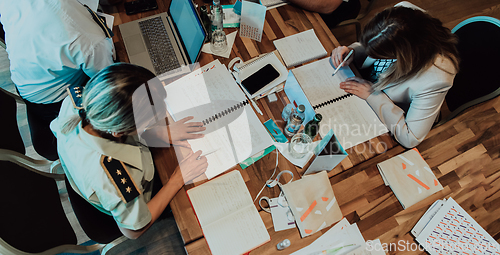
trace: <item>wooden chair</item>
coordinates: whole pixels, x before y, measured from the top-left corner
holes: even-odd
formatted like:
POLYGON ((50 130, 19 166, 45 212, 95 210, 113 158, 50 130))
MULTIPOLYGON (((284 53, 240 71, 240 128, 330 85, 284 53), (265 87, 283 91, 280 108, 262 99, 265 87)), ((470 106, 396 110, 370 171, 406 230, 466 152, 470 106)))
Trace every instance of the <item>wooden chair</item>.
POLYGON ((443 124, 453 118, 466 109, 470 107, 493 98, 500 94, 500 84, 497 73, 500 69, 500 62, 497 61, 500 57, 500 20, 491 17, 481 16, 469 18, 459 24, 451 30, 458 38, 459 42, 457 47, 461 58, 460 69, 455 78, 452 87, 447 94, 445 98, 445 102, 441 109, 441 120, 435 126, 443 124))
POLYGON ((81 253, 87 253, 100 249, 104 245, 98 244, 87 246, 77 245, 76 235, 69 222, 62 206, 56 180, 64 181, 64 175, 38 171, 34 167, 46 165, 52 162, 44 160, 34 160, 20 153, 10 150, 0 149, 0 191, 3 195, 2 202, 2 210, 0 210, 0 254, 12 255, 42 254, 46 255, 64 252, 81 253))

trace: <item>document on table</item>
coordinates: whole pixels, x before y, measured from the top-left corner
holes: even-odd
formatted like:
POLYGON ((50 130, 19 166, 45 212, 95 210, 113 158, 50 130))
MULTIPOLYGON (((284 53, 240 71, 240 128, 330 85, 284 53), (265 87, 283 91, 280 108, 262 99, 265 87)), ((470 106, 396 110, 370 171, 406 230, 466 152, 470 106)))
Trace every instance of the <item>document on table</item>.
POLYGON ((266 7, 262 5, 248 1, 243 1, 242 4, 241 16, 240 29, 240 37, 247 37, 254 40, 261 42, 265 21, 266 11, 266 7))
POLYGON ((309 245, 291 254, 292 255, 302 255, 307 254, 311 255, 322 254, 321 252, 334 249, 338 251, 335 253, 332 251, 332 254, 341 255, 379 255, 386 254, 384 251, 375 249, 374 247, 382 247, 380 244, 380 240, 367 241, 366 243, 356 223, 351 225, 346 218, 344 218, 309 245))
POLYGON ((371 108, 366 101, 354 95, 347 93, 339 87, 341 82, 355 74, 347 67, 343 67, 332 77, 334 69, 330 63, 329 58, 325 58, 294 69, 292 71, 316 113, 320 113, 323 117, 321 123, 319 132, 323 138, 331 128, 344 149, 347 149, 361 143, 376 137, 389 131, 371 108))
POLYGON ((241 254, 249 251, 269 241, 270 237, 264 224, 252 200, 251 196, 239 171, 235 170, 187 191, 187 193, 202 229, 206 240, 212 254, 241 254))
POLYGON ((205 174, 209 179, 214 177, 225 171, 251 156, 274 144, 272 139, 254 112, 245 96, 224 65, 216 60, 172 83, 165 86, 167 94, 166 102, 169 112, 176 121, 188 116, 194 116, 193 121, 203 122, 206 130, 202 132, 205 136, 200 139, 187 140, 194 151, 201 150, 205 153, 214 152, 206 156, 208 161, 208 168, 205 174))
POLYGON ((317 59, 328 55, 327 51, 324 48, 322 44, 316 35, 313 28, 299 33, 292 35, 273 41, 276 48, 279 52, 284 62, 288 68, 317 59))

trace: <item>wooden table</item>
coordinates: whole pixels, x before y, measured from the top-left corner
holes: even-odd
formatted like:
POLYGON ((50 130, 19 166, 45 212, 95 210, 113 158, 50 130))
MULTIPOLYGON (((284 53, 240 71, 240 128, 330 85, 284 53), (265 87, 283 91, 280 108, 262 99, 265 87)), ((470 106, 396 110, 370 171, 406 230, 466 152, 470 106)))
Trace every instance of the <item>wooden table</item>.
MULTIPOLYGON (((260 55, 276 50, 272 41, 310 29, 314 30, 327 52, 331 52, 339 43, 318 14, 305 11, 290 5, 287 5, 267 11, 262 41, 258 42, 250 39, 237 36, 229 59, 202 53, 199 60, 201 66, 217 59, 226 66, 233 57, 240 57, 243 61, 247 61, 260 55)), ((352 175, 359 174, 361 165, 369 159, 377 157, 379 162, 404 150, 400 147, 389 154, 384 152, 398 145, 390 135, 386 134, 346 150, 350 156, 345 159, 329 173, 332 184, 352 175)), ((191 184, 184 187, 174 198, 170 204, 179 229, 189 254, 209 254, 208 248, 185 191, 195 185, 191 184)), ((301 239, 297 229, 288 230, 275 233, 272 225, 271 214, 261 211, 257 203, 255 203, 271 236, 271 241, 253 252, 251 254, 276 253, 276 244, 286 238, 290 239, 293 246, 285 250, 288 253, 298 249, 314 241, 321 233, 317 233, 310 237, 301 239)), ((251 166, 241 172, 252 197, 255 197, 264 184, 266 180, 270 178, 274 169, 276 154, 273 152, 264 157, 251 166)), ((118 25, 126 22, 162 12, 167 10, 169 1, 158 1, 159 10, 129 16, 124 13, 123 5, 118 5, 113 9, 107 11, 115 15, 114 39, 118 60, 128 62, 118 25)), ((263 123, 270 118, 276 121, 278 125, 283 125, 281 118, 281 111, 288 101, 284 92, 279 92, 278 96, 279 100, 271 103, 266 98, 260 99, 258 103, 264 115, 256 114, 263 123)), ((168 175, 177 165, 174 150, 170 148, 152 150, 156 165, 164 184, 168 179, 168 175)), ((279 163, 277 171, 288 170, 294 172, 294 179, 300 178, 302 170, 287 161, 283 156, 279 155, 279 163)), ((359 216, 352 208, 363 201, 354 201, 358 204, 349 205, 349 209, 342 208, 344 215, 351 223, 359 220, 359 216)), ((333 189, 340 205, 350 197, 349 185, 343 190, 333 189)), ((277 197, 279 193, 279 187, 271 189, 267 187, 261 195, 272 197, 277 197)), ((227 35, 237 29, 226 29, 227 35)), ((374 171, 370 171, 371 176, 378 173, 374 171)), ((283 181, 288 181, 290 177, 286 176, 283 181)), ((238 165, 234 168, 241 170, 238 165)))

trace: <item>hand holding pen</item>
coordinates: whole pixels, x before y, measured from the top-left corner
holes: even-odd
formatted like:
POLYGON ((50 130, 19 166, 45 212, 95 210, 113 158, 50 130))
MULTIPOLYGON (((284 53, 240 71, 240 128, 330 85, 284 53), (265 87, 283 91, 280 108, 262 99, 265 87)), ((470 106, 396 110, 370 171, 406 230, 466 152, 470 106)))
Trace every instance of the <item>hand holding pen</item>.
POLYGON ((339 69, 343 66, 349 65, 353 60, 354 59, 350 57, 354 52, 354 50, 345 46, 341 46, 336 48, 332 51, 331 59, 330 57, 330 59, 332 64, 335 69, 333 75, 337 73, 339 69))

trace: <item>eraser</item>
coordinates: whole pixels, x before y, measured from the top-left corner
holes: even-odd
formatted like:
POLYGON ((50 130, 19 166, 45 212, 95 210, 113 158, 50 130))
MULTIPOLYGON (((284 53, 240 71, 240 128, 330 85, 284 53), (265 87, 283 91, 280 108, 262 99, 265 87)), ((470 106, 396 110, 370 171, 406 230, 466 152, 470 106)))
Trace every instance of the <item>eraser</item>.
POLYGON ((269 102, 273 102, 277 101, 277 98, 276 93, 272 93, 267 96, 269 101, 269 102))

